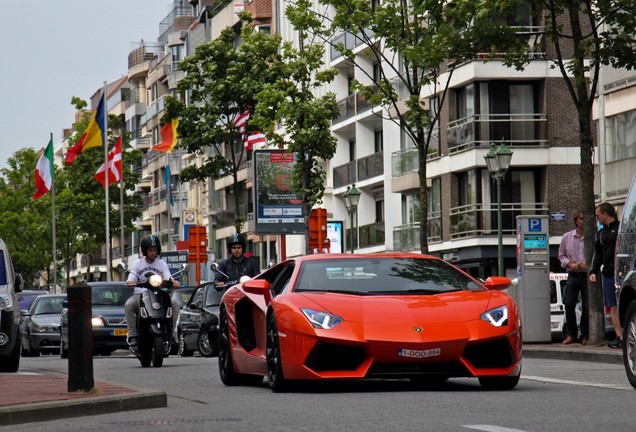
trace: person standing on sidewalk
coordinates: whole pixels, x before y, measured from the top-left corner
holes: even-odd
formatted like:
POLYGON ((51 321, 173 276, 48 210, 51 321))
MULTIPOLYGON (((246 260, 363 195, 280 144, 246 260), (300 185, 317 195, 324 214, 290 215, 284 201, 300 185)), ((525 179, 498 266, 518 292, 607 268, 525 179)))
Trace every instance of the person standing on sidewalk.
POLYGON ((580 209, 573 217, 575 229, 567 232, 563 235, 558 252, 558 258, 562 267, 566 269, 568 276, 564 293, 564 299, 566 323, 566 334, 562 344, 573 344, 577 339, 579 330, 576 317, 576 306, 580 295, 582 303, 582 312, 580 325, 582 345, 587 345, 589 336, 589 307, 587 283, 587 267, 584 254, 583 213, 580 209))
POLYGON ((603 226, 597 233, 593 258, 592 265, 590 269, 589 278, 590 282, 596 282, 598 273, 601 272, 601 278, 603 293, 604 305, 610 309, 611 320, 616 334, 616 339, 608 343, 608 347, 618 349, 622 347, 622 331, 618 317, 614 270, 615 246, 620 223, 615 208, 609 203, 605 202, 598 205, 595 212, 598 222, 603 226))

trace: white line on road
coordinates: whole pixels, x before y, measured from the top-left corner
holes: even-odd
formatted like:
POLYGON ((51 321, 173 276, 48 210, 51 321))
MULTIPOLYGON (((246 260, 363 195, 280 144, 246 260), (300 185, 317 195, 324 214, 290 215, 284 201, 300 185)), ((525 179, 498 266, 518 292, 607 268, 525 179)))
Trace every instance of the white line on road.
POLYGON ((479 430, 489 432, 525 432, 527 431, 516 429, 508 428, 492 425, 463 425, 463 427, 471 429, 479 430))
POLYGON ((534 376, 527 376, 523 375, 521 379, 550 383, 592 387, 604 388, 622 390, 626 390, 633 391, 633 387, 630 385, 626 385, 606 384, 585 382, 566 380, 557 379, 534 376))

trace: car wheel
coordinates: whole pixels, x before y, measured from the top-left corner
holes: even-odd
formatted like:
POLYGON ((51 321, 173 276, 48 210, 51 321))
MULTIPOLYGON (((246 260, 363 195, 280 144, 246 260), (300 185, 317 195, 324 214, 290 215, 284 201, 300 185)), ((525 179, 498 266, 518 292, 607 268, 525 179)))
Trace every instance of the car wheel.
POLYGON ((632 301, 627 309, 624 321, 623 342, 623 353, 624 365, 627 377, 632 387, 636 388, 636 301, 632 301))
POLYGON ((178 354, 182 357, 189 357, 193 355, 193 351, 191 350, 187 350, 186 348, 185 337, 182 333, 180 334, 179 335, 179 341, 178 354))
POLYGON ((40 353, 39 350, 36 350, 31 347, 30 336, 29 337, 28 333, 24 339, 26 342, 26 348, 27 346, 26 353, 26 357, 39 357, 40 353))
POLYGON ((0 356, 0 372, 5 372, 10 373, 17 372, 19 368, 21 349, 21 341, 19 333, 18 336, 18 340, 14 343, 14 348, 8 356, 4 358, 0 356))
POLYGON ((515 376, 510 376, 488 377, 479 377, 479 381, 482 387, 483 388, 489 390, 506 390, 513 389, 518 383, 520 378, 520 374, 515 376))
POLYGON ((271 314, 268 319, 266 349, 266 357, 269 388, 275 392, 282 392, 288 390, 289 384, 285 378, 282 369, 282 365, 279 335, 276 320, 274 314, 271 314))
POLYGON ((200 333, 198 337, 198 350, 202 357, 212 357, 213 351, 210 341, 209 335, 207 329, 203 329, 200 333))

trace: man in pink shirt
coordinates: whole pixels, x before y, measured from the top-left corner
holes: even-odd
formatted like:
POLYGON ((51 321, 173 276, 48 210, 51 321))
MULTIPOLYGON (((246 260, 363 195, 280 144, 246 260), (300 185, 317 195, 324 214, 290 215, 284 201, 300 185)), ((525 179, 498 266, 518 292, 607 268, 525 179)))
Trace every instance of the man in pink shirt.
POLYGON ((578 327, 576 317, 576 306, 580 295, 582 303, 582 313, 580 325, 581 335, 581 343, 587 346, 589 334, 589 308, 587 282, 587 273, 588 267, 585 261, 584 253, 583 232, 583 213, 580 209, 573 217, 575 229, 567 232, 563 235, 558 252, 558 258, 562 267, 566 269, 568 276, 564 294, 564 300, 566 319, 566 332, 563 344, 571 344, 575 342, 578 336, 578 327))

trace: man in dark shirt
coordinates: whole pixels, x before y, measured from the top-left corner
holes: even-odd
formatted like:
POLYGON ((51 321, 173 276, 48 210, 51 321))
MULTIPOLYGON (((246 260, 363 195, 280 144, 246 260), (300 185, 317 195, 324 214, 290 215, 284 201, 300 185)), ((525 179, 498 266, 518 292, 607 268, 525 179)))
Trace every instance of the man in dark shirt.
POLYGON ((616 333, 616 339, 608 343, 609 347, 617 349, 622 348, 622 331, 618 316, 614 274, 614 262, 615 246, 620 223, 615 208, 609 203, 605 202, 598 205, 595 212, 598 222, 603 226, 597 233, 595 245, 595 250, 592 263, 589 274, 589 281, 596 282, 596 275, 601 271, 601 279, 603 290, 604 305, 610 309, 610 314, 613 326, 616 333))
POLYGON ((225 286, 228 281, 239 281, 242 276, 254 277, 260 273, 259 267, 255 260, 244 256, 246 245, 245 241, 240 234, 233 234, 227 241, 228 252, 230 253, 230 257, 220 263, 215 278, 216 285, 219 287, 225 286))

